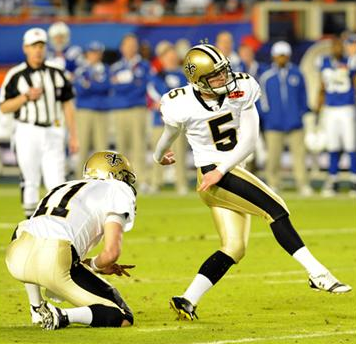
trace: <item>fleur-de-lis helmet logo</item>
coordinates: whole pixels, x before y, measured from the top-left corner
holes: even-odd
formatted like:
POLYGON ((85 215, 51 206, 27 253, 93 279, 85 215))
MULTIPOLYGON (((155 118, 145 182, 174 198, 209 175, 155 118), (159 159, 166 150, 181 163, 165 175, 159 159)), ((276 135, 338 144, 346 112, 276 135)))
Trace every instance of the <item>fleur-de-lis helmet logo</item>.
POLYGON ((114 153, 109 153, 111 154, 106 154, 105 157, 110 165, 113 167, 119 165, 121 163, 123 163, 123 161, 118 155, 114 153))
POLYGON ((193 76, 195 72, 197 69, 196 65, 191 63, 189 59, 188 61, 184 68, 188 72, 190 76, 193 76))

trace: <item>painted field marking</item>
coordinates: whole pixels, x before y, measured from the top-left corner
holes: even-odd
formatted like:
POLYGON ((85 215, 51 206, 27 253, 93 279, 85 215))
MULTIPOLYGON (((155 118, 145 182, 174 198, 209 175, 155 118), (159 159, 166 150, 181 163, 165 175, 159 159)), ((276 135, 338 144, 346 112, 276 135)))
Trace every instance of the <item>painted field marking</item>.
POLYGON ((347 335, 351 335, 356 334, 356 330, 349 330, 351 331, 329 332, 320 332, 300 334, 294 334, 281 336, 259 337, 254 337, 256 338, 250 337, 237 339, 225 340, 216 341, 202 342, 195 342, 191 344, 227 344, 250 343, 256 342, 273 341, 280 341, 290 339, 300 339, 324 337, 338 336, 347 335))
POLYGON ((170 326, 154 328, 138 328, 137 331, 142 332, 157 332, 168 331, 185 330, 189 330, 204 329, 204 326, 197 326, 191 325, 193 326, 170 326))

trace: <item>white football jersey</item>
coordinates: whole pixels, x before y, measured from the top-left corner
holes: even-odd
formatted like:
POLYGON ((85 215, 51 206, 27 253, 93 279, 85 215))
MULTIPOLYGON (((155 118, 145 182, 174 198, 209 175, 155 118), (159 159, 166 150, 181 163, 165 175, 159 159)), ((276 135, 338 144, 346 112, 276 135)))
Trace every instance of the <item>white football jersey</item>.
POLYGON ((123 215, 124 219, 123 228, 125 232, 132 229, 134 221, 136 205, 136 198, 133 191, 130 186, 123 182, 116 180, 107 180, 86 179, 67 182, 58 186, 50 191, 40 202, 33 216, 28 220, 21 222, 19 226, 19 232, 22 229, 30 233, 36 237, 67 240, 71 241, 77 252, 80 257, 84 258, 87 252, 97 244, 103 236, 104 224, 113 220, 113 215, 123 215))
POLYGON ((164 95, 161 101, 161 110, 164 122, 169 125, 180 128, 184 132, 193 151, 195 166, 199 167, 215 163, 220 163, 231 155, 231 151, 238 143, 241 111, 249 108, 257 101, 260 96, 260 87, 254 78, 246 73, 237 73, 238 84, 236 91, 229 94, 229 96, 221 96, 220 100, 220 104, 212 105, 203 101, 200 96, 199 92, 195 91, 191 85, 174 89, 164 95))

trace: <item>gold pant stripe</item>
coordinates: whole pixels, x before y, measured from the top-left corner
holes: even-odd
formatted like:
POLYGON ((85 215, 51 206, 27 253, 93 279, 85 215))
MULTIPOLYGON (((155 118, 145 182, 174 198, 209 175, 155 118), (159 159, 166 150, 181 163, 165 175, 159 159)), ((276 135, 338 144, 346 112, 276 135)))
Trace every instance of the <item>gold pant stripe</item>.
POLYGON ((251 215, 237 212, 225 208, 215 207, 211 208, 214 221, 219 234, 221 247, 220 248, 221 251, 233 258, 236 263, 242 259, 245 254, 246 248, 247 248, 250 230, 251 219, 251 215))
MULTIPOLYGON (((236 167, 225 175, 223 179, 217 185, 210 187, 206 192, 199 192, 200 198, 210 207, 220 207, 243 213, 260 216, 265 218, 269 224, 281 217, 289 214, 288 208, 283 200, 270 188, 258 178, 241 167, 236 167)), ((214 168, 214 164, 198 169, 198 187, 202 179, 203 173, 214 168)))
MULTIPOLYGON (((61 298, 66 300, 76 306, 85 306, 97 304, 118 308, 121 308, 108 298, 97 295, 74 282, 70 274, 72 266, 72 247, 69 241, 54 239, 37 238, 25 231, 9 245, 6 254, 6 263, 9 271, 14 278, 23 282, 36 284, 46 288, 61 298)), ((85 267, 86 271, 90 274, 90 280, 88 284, 94 281, 101 284, 105 283, 110 288, 110 284, 103 279, 95 275, 90 269, 85 267)))

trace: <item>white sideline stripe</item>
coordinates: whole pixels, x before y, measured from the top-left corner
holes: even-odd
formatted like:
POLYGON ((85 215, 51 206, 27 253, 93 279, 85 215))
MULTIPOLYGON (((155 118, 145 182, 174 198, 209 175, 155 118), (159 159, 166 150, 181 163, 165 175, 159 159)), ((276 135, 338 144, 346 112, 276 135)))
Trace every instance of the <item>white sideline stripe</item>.
POLYGON ((202 329, 205 327, 201 326, 197 326, 191 325, 193 326, 170 326, 155 328, 142 328, 136 329, 140 332, 158 332, 167 331, 186 330, 191 330, 202 329))
POLYGON ((255 342, 274 341, 278 341, 290 339, 303 339, 308 338, 329 337, 334 336, 351 335, 356 334, 356 330, 349 330, 351 331, 329 332, 321 332, 311 333, 288 335, 281 336, 259 337, 254 338, 250 337, 238 339, 224 340, 217 341, 201 342, 195 342, 191 344, 220 344, 251 343, 255 342))

